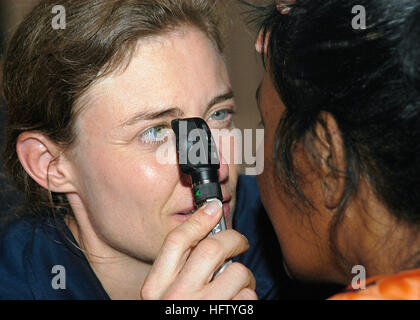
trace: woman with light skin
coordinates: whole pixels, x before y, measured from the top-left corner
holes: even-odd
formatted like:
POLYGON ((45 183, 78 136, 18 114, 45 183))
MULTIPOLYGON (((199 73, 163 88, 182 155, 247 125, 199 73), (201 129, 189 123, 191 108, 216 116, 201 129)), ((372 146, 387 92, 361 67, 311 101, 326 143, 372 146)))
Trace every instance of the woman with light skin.
POLYGON ((349 287, 350 291, 365 285, 367 289, 335 295, 333 299, 420 299, 419 224, 420 168, 419 163, 420 147, 420 55, 420 6, 418 1, 383 1, 297 0, 293 1, 277 1, 264 12, 256 48, 265 59, 266 73, 257 93, 258 104, 265 127, 265 171, 258 179, 262 200, 277 234, 289 273, 292 277, 305 281, 320 281, 350 284, 355 276, 353 266, 366 271, 367 281, 358 282, 356 287, 349 287), (352 10, 357 5, 366 11, 367 29, 354 29, 351 22, 355 15, 352 10))
POLYGON ((221 53, 222 47, 217 24, 216 1, 69 1, 42 1, 21 24, 9 45, 4 64, 3 92, 8 105, 8 118, 5 146, 5 167, 17 187, 25 192, 26 205, 32 210, 28 222, 12 225, 2 238, 3 245, 0 278, 4 283, 1 290, 16 289, 2 294, 20 298, 63 298, 160 299, 255 299, 255 278, 243 264, 233 263, 217 278, 211 282, 213 274, 224 261, 245 251, 249 247, 246 238, 234 230, 227 230, 209 238, 204 238, 224 214, 229 227, 232 221, 238 172, 235 166, 222 161, 218 176, 223 195, 223 203, 213 202, 191 215, 194 208, 190 184, 176 164, 161 164, 156 158, 156 148, 172 137, 170 123, 174 118, 199 117, 205 119, 212 129, 231 129, 235 105, 229 79, 221 53), (88 263, 74 266, 69 255, 54 256, 60 249, 43 234, 52 213, 43 211, 46 207, 54 208, 54 219, 62 228, 66 239, 81 249, 88 263), (51 267, 55 264, 65 266, 69 283, 64 291, 47 288, 51 281, 51 267), (66 9, 66 29, 54 31, 50 22, 52 5, 63 5, 66 9), (18 264, 12 259, 29 247, 30 264, 18 264), (22 246, 11 249, 6 246, 21 242, 22 246), (28 270, 29 265, 35 268, 40 263, 40 271, 28 270), (24 237, 18 241, 14 238, 20 234, 24 237), (84 279, 82 269, 90 276, 84 279), (70 281, 76 277, 80 283, 70 281))

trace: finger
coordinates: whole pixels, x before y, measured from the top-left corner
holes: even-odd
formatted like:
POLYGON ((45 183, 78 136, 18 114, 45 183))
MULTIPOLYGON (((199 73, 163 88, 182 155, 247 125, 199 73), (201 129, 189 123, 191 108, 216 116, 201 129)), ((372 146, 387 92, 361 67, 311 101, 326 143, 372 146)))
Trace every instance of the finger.
POLYGON ((240 263, 234 262, 227 267, 216 279, 209 284, 207 290, 206 294, 206 298, 213 299, 229 300, 234 298, 238 296, 240 292, 244 289, 248 289, 254 291, 256 287, 256 282, 255 278, 250 270, 246 267, 240 263))
POLYGON ((226 260, 244 252, 249 248, 249 243, 247 239, 235 230, 225 230, 225 231, 215 234, 201 241, 192 251, 189 258, 184 267, 177 280, 179 282, 184 286, 188 287, 194 290, 200 290, 211 281, 214 274, 222 265, 226 260))
POLYGON ((152 268, 147 277, 141 291, 142 298, 147 299, 156 299, 163 294, 178 275, 189 255, 191 249, 197 245, 199 241, 206 237, 219 221, 223 213, 221 201, 217 200, 208 203, 199 209, 186 221, 177 227, 168 234, 154 263, 152 268))
POLYGON ((255 291, 249 288, 244 288, 232 299, 235 300, 258 300, 258 297, 255 291))

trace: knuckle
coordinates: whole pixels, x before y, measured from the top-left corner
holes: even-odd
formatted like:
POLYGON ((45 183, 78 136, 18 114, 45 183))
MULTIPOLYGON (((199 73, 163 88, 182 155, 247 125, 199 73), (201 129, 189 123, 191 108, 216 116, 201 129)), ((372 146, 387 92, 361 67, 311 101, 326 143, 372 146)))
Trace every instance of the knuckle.
POLYGON ((240 295, 241 299, 246 300, 258 300, 258 297, 255 291, 249 288, 245 288, 241 290, 240 295))
POLYGON ((237 262, 234 262, 229 266, 230 270, 230 271, 236 278, 241 280, 242 281, 246 282, 250 281, 253 277, 252 273, 251 272, 247 267, 242 264, 237 262))
POLYGON ((142 300, 157 300, 158 298, 157 294, 156 296, 156 291, 149 283, 145 283, 141 289, 140 292, 140 296, 142 300))
POLYGON ((242 234, 235 230, 231 229, 229 231, 233 233, 236 238, 237 236, 246 248, 249 248, 249 242, 247 238, 242 234))
POLYGON ((196 234, 200 234, 205 227, 202 222, 201 220, 197 219, 198 215, 193 216, 184 223, 188 226, 192 233, 196 234))
POLYGON ((214 238, 210 237, 202 241, 198 246, 200 255, 201 255, 208 258, 215 259, 223 256, 223 250, 222 246, 218 240, 214 238))
POLYGON ((173 247, 178 247, 187 240, 185 233, 178 229, 176 229, 172 231, 166 236, 165 243, 167 245, 173 247))
POLYGON ((165 300, 178 300, 182 299, 183 300, 189 298, 189 297, 186 292, 186 291, 179 287, 174 287, 166 293, 163 298, 165 300))

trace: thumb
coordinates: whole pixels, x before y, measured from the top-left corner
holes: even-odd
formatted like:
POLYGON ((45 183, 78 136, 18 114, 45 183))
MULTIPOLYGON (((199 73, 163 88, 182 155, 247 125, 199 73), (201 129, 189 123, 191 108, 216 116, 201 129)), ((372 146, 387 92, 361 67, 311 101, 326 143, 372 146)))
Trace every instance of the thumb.
POLYGON ((207 203, 196 211, 190 218, 170 232, 167 236, 148 276, 143 286, 141 295, 144 297, 158 297, 162 295, 176 278, 183 267, 191 251, 201 240, 207 236, 220 220, 223 213, 221 200, 215 200, 207 203))
POLYGON ((183 225, 178 226, 186 232, 190 234, 192 238, 199 241, 206 237, 209 233, 216 225, 222 217, 223 213, 222 206, 222 202, 218 199, 213 199, 205 204, 194 213, 183 225))

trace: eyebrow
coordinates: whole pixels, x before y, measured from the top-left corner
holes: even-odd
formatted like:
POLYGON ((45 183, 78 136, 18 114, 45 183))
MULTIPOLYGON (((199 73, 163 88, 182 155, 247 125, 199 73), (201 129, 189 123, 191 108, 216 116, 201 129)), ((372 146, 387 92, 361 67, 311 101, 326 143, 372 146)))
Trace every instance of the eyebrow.
POLYGON ((208 108, 206 109, 210 109, 213 106, 215 105, 234 98, 234 94, 232 90, 233 89, 228 89, 230 90, 226 93, 216 97, 208 104, 208 108))
MULTIPOLYGON (((132 117, 128 120, 122 123, 121 127, 131 126, 142 120, 153 120, 166 117, 172 117, 176 118, 183 117, 185 114, 180 108, 176 107, 166 108, 161 110, 153 111, 142 111, 137 113, 132 117)), ((215 105, 234 98, 234 94, 231 88, 227 93, 220 95, 212 99, 208 105, 207 110, 215 105)))
POLYGON ((153 120, 166 117, 181 117, 185 114, 184 113, 180 108, 176 107, 170 107, 172 108, 167 108, 162 110, 152 111, 142 111, 137 113, 132 117, 128 120, 122 123, 121 126, 122 127, 130 126, 134 125, 138 122, 144 120, 153 120))

